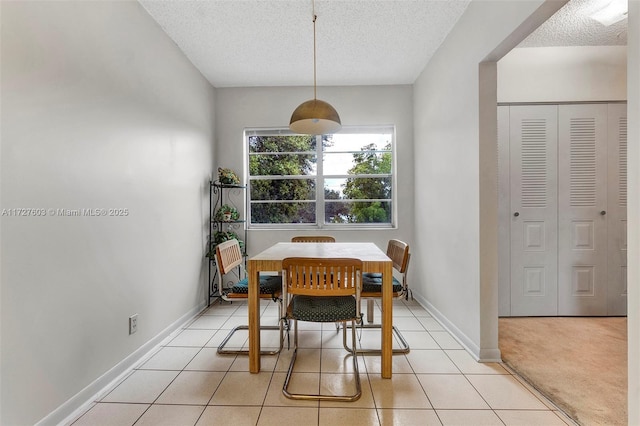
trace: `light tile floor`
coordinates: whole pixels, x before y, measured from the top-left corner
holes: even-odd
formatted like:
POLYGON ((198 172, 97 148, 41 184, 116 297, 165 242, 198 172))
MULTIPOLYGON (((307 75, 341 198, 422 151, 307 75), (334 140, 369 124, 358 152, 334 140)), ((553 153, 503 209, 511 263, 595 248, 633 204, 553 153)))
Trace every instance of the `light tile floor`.
MULTIPOLYGON (((363 393, 358 401, 350 403, 288 400, 281 392, 291 352, 286 346, 279 355, 262 357, 260 374, 248 373, 248 356, 218 355, 215 349, 234 326, 247 323, 247 306, 242 302, 214 304, 168 338, 112 389, 106 389, 102 398, 89 405, 85 412, 72 422, 72 426, 127 425, 234 425, 271 425, 294 424, 299 426, 347 424, 351 426, 366 425, 545 425, 575 425, 564 414, 500 363, 477 363, 437 321, 416 302, 395 300, 394 305, 394 322, 410 345, 410 354, 393 356, 393 379, 381 379, 379 355, 358 356, 363 393)), ((342 347, 342 337, 333 324, 300 323, 300 349, 291 385, 294 391, 317 392, 318 387, 335 392, 350 391, 353 368, 352 361, 342 347)), ((277 303, 262 301, 261 324, 277 324, 277 303)), ((371 348, 380 342, 379 329, 366 329, 359 332, 361 346, 371 348)), ((262 347, 272 347, 278 344, 278 332, 262 331, 262 347)), ((247 331, 238 331, 227 347, 246 345, 247 331)), ((376 304, 375 318, 380 319, 380 309, 376 304)))

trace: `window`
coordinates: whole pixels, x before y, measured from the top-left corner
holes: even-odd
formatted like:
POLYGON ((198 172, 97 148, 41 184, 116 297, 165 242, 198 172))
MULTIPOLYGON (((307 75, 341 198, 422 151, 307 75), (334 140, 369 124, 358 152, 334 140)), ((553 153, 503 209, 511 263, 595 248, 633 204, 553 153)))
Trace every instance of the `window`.
POLYGON ((249 226, 253 228, 281 226, 289 227, 374 226, 391 227, 393 222, 393 147, 394 127, 343 128, 339 134, 314 136, 293 134, 287 130, 250 130, 245 133, 248 153, 249 203, 249 226))

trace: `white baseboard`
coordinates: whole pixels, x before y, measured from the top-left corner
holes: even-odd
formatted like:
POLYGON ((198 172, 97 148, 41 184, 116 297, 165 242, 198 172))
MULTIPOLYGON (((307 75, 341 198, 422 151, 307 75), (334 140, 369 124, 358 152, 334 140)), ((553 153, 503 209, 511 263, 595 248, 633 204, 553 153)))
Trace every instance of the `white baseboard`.
POLYGON ((428 301, 418 294, 413 297, 431 314, 434 319, 440 323, 469 354, 478 362, 502 362, 499 348, 491 349, 481 349, 464 333, 448 320, 449 319, 445 316, 428 301))
POLYGON ((204 309, 207 303, 203 302, 185 314, 154 337, 97 379, 38 422, 37 421, 36 426, 41 426, 67 424, 73 421, 85 411, 92 404, 103 397, 105 393, 111 389, 113 385, 124 379, 145 356, 156 348, 169 336, 174 332, 179 329, 204 309))

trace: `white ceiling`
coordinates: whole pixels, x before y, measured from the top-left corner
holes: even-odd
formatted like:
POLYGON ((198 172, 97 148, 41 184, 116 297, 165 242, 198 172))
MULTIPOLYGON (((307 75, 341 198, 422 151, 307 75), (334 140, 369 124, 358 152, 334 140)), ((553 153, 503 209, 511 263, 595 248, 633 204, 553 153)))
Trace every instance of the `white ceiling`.
POLYGON ((594 46, 627 45, 627 18, 608 27, 589 17, 607 4, 608 0, 571 0, 520 44, 520 47, 561 46, 594 46))
MULTIPOLYGON (((199 1, 177 0, 138 0, 214 87, 283 86, 307 86, 313 84, 313 29, 311 0, 217 0, 199 1)), ((317 81, 319 86, 342 85, 412 84, 466 8, 470 0, 315 0, 317 20, 317 81)), ((583 15, 590 2, 602 0, 573 0, 525 41, 521 46, 566 45, 594 45, 626 44, 626 18, 623 22, 624 35, 619 38, 620 24, 607 28, 583 15)))

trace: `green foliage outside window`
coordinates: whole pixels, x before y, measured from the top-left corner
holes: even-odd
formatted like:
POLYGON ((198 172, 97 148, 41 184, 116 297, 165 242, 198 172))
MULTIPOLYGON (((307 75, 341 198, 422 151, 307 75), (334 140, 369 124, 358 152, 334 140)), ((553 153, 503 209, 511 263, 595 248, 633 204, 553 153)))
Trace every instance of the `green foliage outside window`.
MULTIPOLYGON (((370 178, 366 177, 348 178, 343 192, 346 199, 391 199, 391 179, 386 177, 370 178)), ((353 155, 354 166, 348 171, 351 175, 361 175, 391 174, 391 163, 392 159, 390 151, 379 154, 375 149, 375 145, 370 144, 361 148, 362 152, 353 155)), ((348 216, 349 222, 358 223, 372 223, 389 222, 391 217, 391 208, 390 203, 384 203, 377 201, 371 202, 361 202, 353 203, 348 216)), ((389 150, 392 148, 389 143, 384 149, 389 150)))
POLYGON ((324 219, 326 223, 390 224, 392 212, 392 150, 390 136, 385 146, 367 143, 353 150, 339 151, 339 145, 330 150, 335 144, 331 134, 320 137, 302 135, 259 135, 248 137, 249 151, 249 178, 251 224, 315 224, 317 216, 316 208, 321 205, 324 209, 324 219), (346 160, 347 167, 339 175, 328 175, 329 163, 333 162, 343 164, 346 160), (318 163, 317 140, 321 140, 324 174, 318 177, 318 163), (324 185, 323 200, 316 200, 317 185, 324 185))

